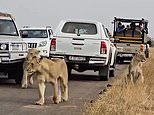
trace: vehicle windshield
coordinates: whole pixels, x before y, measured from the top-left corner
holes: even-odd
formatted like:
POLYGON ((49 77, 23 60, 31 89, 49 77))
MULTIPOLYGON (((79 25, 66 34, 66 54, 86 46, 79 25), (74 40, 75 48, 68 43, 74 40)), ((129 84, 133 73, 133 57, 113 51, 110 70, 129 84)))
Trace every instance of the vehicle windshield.
POLYGON ((17 28, 16 27, 13 21, 12 20, 8 20, 0 19, 0 35, 7 35, 18 36, 17 28))
POLYGON ((21 37, 24 38, 47 38, 48 37, 47 30, 20 30, 21 37))
POLYGON ((96 25, 91 23, 87 23, 73 22, 68 22, 66 23, 65 24, 63 28, 62 27, 62 32, 66 33, 79 34, 88 34, 93 35, 97 34, 97 30, 96 25))

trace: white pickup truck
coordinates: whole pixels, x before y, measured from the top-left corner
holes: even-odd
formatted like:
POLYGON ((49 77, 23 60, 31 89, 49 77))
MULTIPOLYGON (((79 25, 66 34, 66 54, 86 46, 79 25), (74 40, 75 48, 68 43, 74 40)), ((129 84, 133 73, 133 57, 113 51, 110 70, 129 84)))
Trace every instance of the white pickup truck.
POLYGON ((70 20, 62 20, 56 30, 53 38, 51 41, 50 57, 62 57, 66 60, 68 67, 68 71, 70 75, 71 73, 72 68, 73 69, 79 72, 82 72, 86 70, 90 70, 99 71, 99 76, 100 80, 108 80, 110 75, 114 76, 114 71, 116 56, 116 49, 112 42, 111 42, 105 27, 102 23, 96 21, 84 20, 74 20, 68 19, 70 20))
POLYGON ((18 29, 14 19, 11 14, 5 13, 0 12, 0 78, 4 78, 15 79, 16 83, 20 83, 22 79, 23 69, 23 61, 27 54, 27 49, 28 51, 27 44, 27 43, 23 41, 24 40, 20 37, 18 29))

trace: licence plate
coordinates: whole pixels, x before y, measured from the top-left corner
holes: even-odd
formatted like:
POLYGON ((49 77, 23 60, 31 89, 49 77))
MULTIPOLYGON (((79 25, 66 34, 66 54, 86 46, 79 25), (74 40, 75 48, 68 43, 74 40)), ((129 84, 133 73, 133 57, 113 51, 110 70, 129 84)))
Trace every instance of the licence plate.
POLYGON ((133 57, 133 54, 122 54, 123 57, 133 57))
POLYGON ((127 48, 128 49, 124 49, 124 51, 131 52, 131 49, 127 48))
POLYGON ((69 60, 76 61, 85 61, 87 59, 84 57, 79 57, 73 56, 69 56, 69 60))
POLYGON ((123 47, 117 47, 118 52, 119 51, 123 51, 123 47))
POLYGON ((79 47, 74 47, 74 50, 81 50, 83 48, 79 47))

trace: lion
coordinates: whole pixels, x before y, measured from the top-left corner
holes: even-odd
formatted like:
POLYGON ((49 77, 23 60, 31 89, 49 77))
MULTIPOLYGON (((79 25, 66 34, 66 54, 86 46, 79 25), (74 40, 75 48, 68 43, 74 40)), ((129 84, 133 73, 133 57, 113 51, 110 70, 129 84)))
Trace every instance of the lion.
POLYGON ((40 51, 35 48, 31 48, 33 49, 29 49, 26 57, 23 64, 23 76, 21 84, 22 89, 23 88, 27 88, 29 83, 31 86, 33 84, 33 80, 32 75, 27 73, 27 69, 28 65, 33 58, 34 57, 41 58, 41 56, 39 54, 40 51))
POLYGON ((28 67, 27 68, 27 72, 32 75, 35 74, 35 76, 38 82, 39 91, 39 95, 40 99, 34 103, 38 105, 43 105, 45 100, 44 97, 45 90, 46 86, 45 84, 47 83, 51 83, 53 85, 54 89, 54 93, 53 100, 55 104, 57 104, 63 101, 67 101, 68 99, 68 73, 67 66, 64 60, 64 59, 57 58, 53 59, 49 59, 45 58, 46 57, 40 59, 36 57, 32 59, 28 67), (58 83, 59 81, 60 83, 60 84, 58 83), (61 87, 58 86, 60 85, 61 87))
POLYGON ((142 70, 142 62, 145 62, 146 59, 144 53, 143 52, 139 52, 137 53, 136 53, 134 57, 132 59, 128 67, 128 73, 126 79, 127 84, 129 82, 133 83, 131 84, 136 84, 137 81, 142 81, 140 82, 144 83, 144 78, 142 70))

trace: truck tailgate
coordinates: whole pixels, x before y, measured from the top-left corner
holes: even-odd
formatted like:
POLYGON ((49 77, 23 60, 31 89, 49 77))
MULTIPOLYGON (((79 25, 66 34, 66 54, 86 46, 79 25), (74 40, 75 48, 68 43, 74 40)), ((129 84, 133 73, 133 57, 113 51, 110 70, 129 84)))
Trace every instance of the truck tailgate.
POLYGON ((137 53, 135 52, 140 51, 140 45, 142 44, 138 44, 124 43, 117 43, 116 46, 117 46, 117 50, 118 52, 131 53, 137 53))
POLYGON ((96 39, 92 38, 81 38, 65 37, 60 37, 59 39, 59 37, 55 40, 57 40, 56 51, 56 52, 60 54, 71 55, 92 56, 100 56, 100 48, 101 40, 96 39))

